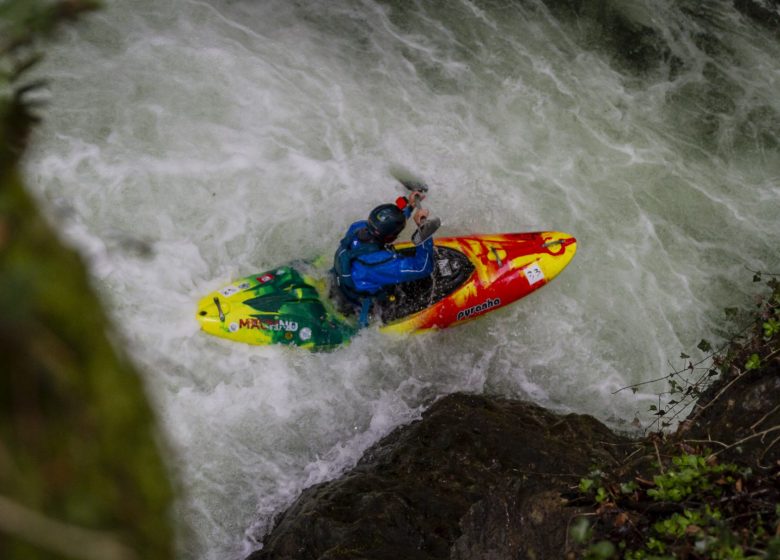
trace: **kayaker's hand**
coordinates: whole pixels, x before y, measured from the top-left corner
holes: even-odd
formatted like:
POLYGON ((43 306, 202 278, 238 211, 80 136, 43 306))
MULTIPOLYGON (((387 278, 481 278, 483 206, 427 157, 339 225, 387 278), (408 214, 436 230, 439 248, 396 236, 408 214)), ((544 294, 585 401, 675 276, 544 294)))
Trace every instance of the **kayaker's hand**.
POLYGON ((409 204, 414 208, 423 200, 425 199, 425 194, 419 191, 414 191, 409 195, 408 200, 409 204))
POLYGON ((419 209, 415 211, 413 217, 414 221, 418 228, 428 217, 429 213, 429 209, 419 209))

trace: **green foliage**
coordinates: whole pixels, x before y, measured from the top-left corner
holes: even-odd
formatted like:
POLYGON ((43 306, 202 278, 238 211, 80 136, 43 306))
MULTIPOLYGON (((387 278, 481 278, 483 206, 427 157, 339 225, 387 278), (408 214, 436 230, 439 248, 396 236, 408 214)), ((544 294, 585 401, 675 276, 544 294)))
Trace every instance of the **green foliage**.
POLYGON ((624 560, 675 560, 674 556, 668 556, 664 554, 666 551, 666 545, 662 542, 652 537, 648 539, 645 549, 631 550, 626 552, 624 556, 624 560))
POLYGON ((580 517, 573 523, 569 532, 573 541, 580 544, 584 543, 591 538, 591 527, 587 519, 583 517, 580 517))
POLYGON ((80 14, 97 8, 100 4, 94 0, 0 0, 0 182, 6 176, 25 149, 31 127, 39 120, 34 111, 34 104, 26 99, 29 93, 41 87, 43 81, 23 82, 27 72, 37 64, 42 57, 38 45, 41 38, 49 35, 59 28, 63 21, 76 19, 80 14))
POLYGON ((771 318, 762 324, 765 339, 769 339, 776 336, 780 333, 780 321, 773 318, 771 318))
MULTIPOLYGON (((748 439, 759 448, 756 455, 744 455, 746 464, 721 463, 710 451, 676 438, 691 428, 684 424, 676 437, 668 438, 661 432, 652 433, 644 442, 645 452, 642 463, 653 461, 652 469, 640 471, 634 478, 626 479, 627 466, 591 472, 580 484, 581 494, 595 509, 588 539, 580 547, 584 554, 603 539, 619 545, 618 557, 628 560, 669 560, 680 558, 695 560, 780 560, 780 505, 780 488, 777 467, 773 462, 763 464, 762 445, 767 450, 780 443, 775 436, 758 439, 760 429, 768 424, 776 410, 755 412, 764 426, 734 426, 736 443, 726 448, 739 451, 748 439)), ((656 419, 652 424, 664 428, 705 392, 710 400, 703 404, 702 411, 719 399, 741 398, 739 392, 725 393, 720 387, 738 386, 734 382, 750 371, 749 377, 774 376, 780 353, 780 275, 755 273, 757 282, 772 277, 766 282, 773 292, 761 299, 748 320, 724 347, 714 352, 708 341, 699 341, 698 350, 712 353, 697 362, 686 352, 679 354, 683 364, 680 369, 653 381, 667 381, 668 391, 659 395, 658 403, 648 407, 656 419), (721 385, 712 388, 713 379, 721 385)), ((736 318, 737 308, 727 308, 726 316, 736 318)), ((763 433, 776 431, 776 424, 763 433)))
POLYGON ((706 458, 700 455, 683 454, 672 459, 673 467, 665 473, 657 475, 653 478, 656 487, 647 491, 648 495, 658 501, 668 501, 679 502, 694 493, 712 492, 719 497, 721 489, 719 485, 715 484, 714 478, 718 477, 727 482, 734 482, 732 475, 738 468, 734 465, 709 465, 706 458))
POLYGON ((34 0, 3 0, 0 4, 0 31, 2 31, 3 43, 0 43, 0 48, 5 49, 15 45, 24 44, 43 36, 50 34, 64 20, 73 20, 86 11, 94 10, 100 7, 100 2, 93 0, 64 0, 56 1, 34 0))
POLYGON ((647 550, 653 552, 657 552, 661 554, 666 553, 666 546, 664 543, 653 537, 649 537, 647 544, 647 550))
MULTIPOLYGON (((750 495, 744 489, 757 478, 751 470, 732 463, 720 463, 706 449, 701 453, 685 453, 673 456, 665 465, 656 465, 659 470, 652 478, 652 485, 644 480, 644 488, 634 480, 615 480, 607 473, 596 470, 580 481, 579 489, 598 506, 597 515, 610 521, 601 526, 598 516, 594 525, 588 524, 579 536, 584 558, 593 560, 619 557, 628 560, 670 560, 682 556, 699 560, 757 560, 761 558, 779 558, 774 549, 780 554, 780 542, 776 543, 774 535, 780 514, 780 506, 775 506, 771 499, 758 501, 758 511, 749 514, 750 495), (648 515, 653 508, 647 506, 647 500, 659 502, 658 514, 648 515), (634 503, 642 513, 629 514, 634 503), (754 555, 753 550, 766 550, 766 555, 754 555), (606 547, 603 542, 612 542, 613 548, 606 547), (619 545, 620 554, 616 552, 615 544, 619 545), (772 503, 771 509, 766 509, 767 503, 772 503)), ((761 490, 760 496, 777 490, 761 490)))
POLYGON ((585 554, 585 560, 607 560, 613 557, 615 553, 615 546, 609 541, 603 540, 589 546, 585 554))
POLYGON ((580 492, 585 493, 589 493, 593 487, 595 483, 594 479, 588 478, 584 478, 580 480, 579 487, 580 492))
POLYGON ((684 510, 683 514, 675 513, 670 517, 665 518, 657 522, 653 525, 654 530, 660 535, 666 537, 679 538, 684 536, 690 532, 697 532, 701 530, 700 527, 706 523, 705 519, 698 511, 684 510))
POLYGON ((58 24, 95 5, 86 1, 0 0, 0 272, 0 354, 2 361, 0 380, 0 556, 3 560, 76 558, 108 560, 161 559, 172 557, 171 488, 158 444, 159 439, 141 380, 108 339, 111 328, 92 290, 82 263, 76 254, 62 246, 35 208, 22 185, 17 167, 35 118, 25 95, 35 85, 18 82, 37 59, 34 46, 40 35, 53 31, 58 24))
POLYGON ((709 558, 719 558, 722 553, 724 558, 737 558, 742 556, 728 556, 728 554, 738 554, 728 538, 724 539, 714 535, 720 535, 723 516, 720 510, 706 503, 702 506, 702 501, 706 502, 711 497, 721 497, 725 488, 734 485, 740 469, 734 464, 718 464, 703 455, 684 454, 673 457, 671 467, 667 472, 654 476, 655 488, 649 489, 646 493, 656 501, 667 501, 680 502, 688 498, 696 499, 680 513, 676 512, 661 518, 651 526, 657 537, 652 537, 645 546, 646 551, 663 553, 668 545, 663 543, 674 543, 687 538, 697 538, 697 544, 709 558))
POLYGON ((580 492, 584 494, 591 494, 597 503, 602 503, 606 501, 610 498, 609 492, 607 490, 601 483, 601 479, 602 475, 601 471, 596 470, 596 471, 591 472, 588 478, 582 478, 579 483, 580 492))
POLYGON ((780 536, 776 536, 770 539, 766 551, 766 560, 776 560, 780 559, 780 536))
POLYGON ((760 356, 756 353, 752 353, 745 364, 745 369, 750 371, 751 370, 755 370, 760 368, 762 364, 760 356))

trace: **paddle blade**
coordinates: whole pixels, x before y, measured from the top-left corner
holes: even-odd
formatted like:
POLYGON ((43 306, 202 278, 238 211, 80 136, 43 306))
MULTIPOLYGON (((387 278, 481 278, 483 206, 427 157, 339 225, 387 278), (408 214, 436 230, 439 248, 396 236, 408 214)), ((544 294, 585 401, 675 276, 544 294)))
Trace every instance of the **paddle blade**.
POLYGON ((411 191, 427 192, 429 188, 425 181, 404 167, 399 165, 393 164, 389 170, 390 174, 406 188, 411 191))
POLYGON ((412 236, 412 242, 416 245, 420 245, 432 236, 438 230, 441 225, 441 221, 438 217, 434 217, 423 222, 418 229, 412 236))

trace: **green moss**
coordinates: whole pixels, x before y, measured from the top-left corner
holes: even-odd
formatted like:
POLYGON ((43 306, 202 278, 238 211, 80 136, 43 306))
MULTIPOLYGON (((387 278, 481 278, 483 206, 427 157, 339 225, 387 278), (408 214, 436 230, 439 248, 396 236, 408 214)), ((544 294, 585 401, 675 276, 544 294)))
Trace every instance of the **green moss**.
POLYGON ((140 377, 112 346, 107 335, 111 328, 92 290, 82 262, 74 252, 63 247, 37 211, 23 187, 17 165, 36 117, 25 98, 26 85, 18 82, 37 56, 33 51, 38 37, 53 30, 57 24, 95 6, 93 1, 34 2, 14 0, 0 4, 0 27, 4 41, 0 46, 0 274, 0 350, 3 372, 0 376, 0 555, 3 559, 76 558, 169 558, 173 556, 170 508, 173 493, 157 443, 159 439, 140 377))

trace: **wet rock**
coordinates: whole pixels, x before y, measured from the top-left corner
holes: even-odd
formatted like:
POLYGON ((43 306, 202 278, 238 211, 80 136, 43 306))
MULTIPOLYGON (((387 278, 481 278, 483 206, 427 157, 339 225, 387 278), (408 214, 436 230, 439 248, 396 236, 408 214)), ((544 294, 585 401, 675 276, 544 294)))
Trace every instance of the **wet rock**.
POLYGON ((761 25, 780 34, 780 1, 776 0, 734 0, 734 4, 735 8, 761 25))
POLYGON ((546 490, 544 486, 531 484, 525 485, 520 481, 513 481, 508 487, 497 489, 486 498, 474 504, 460 522, 462 534, 452 546, 450 556, 451 560, 472 560, 476 558, 496 560, 523 558, 533 560, 544 560, 551 557, 562 558, 566 541, 566 531, 572 518, 584 510, 571 507, 558 490, 546 490))
MULTIPOLYGON (((676 451, 675 437, 665 442, 659 435, 634 442, 615 434, 591 417, 582 415, 558 415, 530 403, 481 396, 457 394, 442 398, 424 414, 422 420, 398 429, 370 449, 356 467, 340 479, 311 487, 278 520, 263 549, 251 555, 249 560, 292 559, 407 559, 496 560, 565 558, 571 547, 566 535, 573 519, 583 512, 593 516, 592 505, 572 491, 594 467, 633 476, 658 456, 658 445, 669 445, 661 453, 666 456, 676 451)), ((720 378, 699 400, 696 411, 684 424, 682 439, 692 441, 713 440, 713 451, 729 445, 723 458, 764 470, 780 462, 780 359, 776 358, 757 371, 735 369, 720 378)))
POLYGON ((264 540, 264 549, 251 555, 250 560, 364 558, 380 559, 489 558, 563 558, 567 523, 577 510, 568 506, 561 496, 595 465, 619 462, 628 440, 616 435, 590 416, 576 415, 560 416, 530 403, 471 395, 455 394, 439 400, 424 415, 422 420, 396 430, 369 450, 357 466, 341 479, 311 487, 278 519, 272 533, 264 540))

